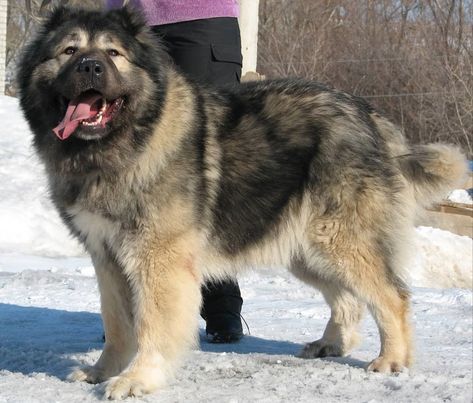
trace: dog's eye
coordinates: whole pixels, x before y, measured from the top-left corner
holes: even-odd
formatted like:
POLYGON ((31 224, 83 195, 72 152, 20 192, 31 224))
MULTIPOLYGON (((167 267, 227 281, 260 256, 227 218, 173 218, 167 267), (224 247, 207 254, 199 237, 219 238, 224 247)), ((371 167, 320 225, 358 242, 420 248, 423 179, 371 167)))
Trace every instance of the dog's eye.
POLYGON ((118 56, 120 53, 115 49, 108 49, 107 52, 109 56, 114 57, 118 56))
POLYGON ((68 47, 64 50, 64 52, 67 56, 68 55, 73 55, 77 50, 77 48, 72 46, 68 47))

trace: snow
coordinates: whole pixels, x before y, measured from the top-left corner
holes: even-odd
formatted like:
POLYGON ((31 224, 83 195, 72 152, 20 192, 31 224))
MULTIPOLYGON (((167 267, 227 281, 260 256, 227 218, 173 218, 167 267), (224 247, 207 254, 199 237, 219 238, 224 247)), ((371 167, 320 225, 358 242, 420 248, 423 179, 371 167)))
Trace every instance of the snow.
MULTIPOLYGON (((471 239, 433 228, 419 227, 415 230, 414 253, 406 268, 413 280, 412 320, 415 327, 416 363, 411 370, 395 375, 368 373, 362 368, 378 354, 379 344, 376 326, 368 314, 361 327, 364 342, 347 357, 303 361, 295 356, 305 343, 320 338, 329 317, 329 310, 319 293, 295 279, 281 269, 274 271, 265 270, 249 273, 240 279, 244 303, 242 312, 252 332, 236 345, 213 345, 206 342, 201 321, 201 348, 191 351, 167 388, 135 401, 154 402, 208 401, 237 402, 302 402, 325 401, 334 402, 355 401, 372 402, 389 401, 472 402, 472 256, 473 244, 471 239)), ((15 99, 0 96, 0 195, 0 379, 0 403, 12 402, 96 402, 101 400, 102 385, 66 382, 65 378, 73 366, 95 363, 102 347, 102 331, 98 291, 91 262, 77 242, 70 238, 48 198, 44 174, 30 147, 30 135, 15 99)))
POLYGON ((452 202, 459 203, 468 204, 472 204, 473 206, 473 199, 470 195, 467 190, 461 189, 454 189, 448 196, 448 200, 452 202))
POLYGON ((414 240, 414 248, 415 252, 410 261, 407 270, 410 275, 412 284, 419 287, 442 288, 450 288, 454 287, 471 288, 473 284, 473 243, 472 239, 466 236, 459 236, 440 229, 427 227, 417 227, 414 240))
POLYGON ((2 124, 0 131, 0 221, 3 231, 0 231, 0 253, 7 253, 13 251, 17 253, 30 253, 43 256, 77 255, 83 253, 78 244, 72 241, 68 233, 47 197, 47 184, 42 168, 30 147, 31 136, 27 125, 20 113, 17 100, 3 95, 0 99, 0 120, 2 124))

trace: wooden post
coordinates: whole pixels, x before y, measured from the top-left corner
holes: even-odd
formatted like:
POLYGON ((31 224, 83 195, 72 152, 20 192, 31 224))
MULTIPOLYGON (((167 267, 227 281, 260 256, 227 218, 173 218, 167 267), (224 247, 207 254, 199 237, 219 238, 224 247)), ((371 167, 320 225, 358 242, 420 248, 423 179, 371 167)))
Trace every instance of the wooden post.
POLYGON ((240 15, 239 22, 241 34, 243 62, 242 75, 244 75, 248 72, 256 72, 257 60, 257 50, 258 28, 258 20, 259 0, 240 0, 240 15))
POLYGON ((7 33, 7 14, 8 0, 0 0, 0 93, 2 96, 5 92, 5 71, 6 55, 7 33))

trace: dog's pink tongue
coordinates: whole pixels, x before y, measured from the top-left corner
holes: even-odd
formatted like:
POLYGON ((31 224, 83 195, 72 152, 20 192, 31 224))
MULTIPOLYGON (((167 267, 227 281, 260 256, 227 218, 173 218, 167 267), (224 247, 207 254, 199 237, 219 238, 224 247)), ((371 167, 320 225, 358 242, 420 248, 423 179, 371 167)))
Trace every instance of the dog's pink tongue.
POLYGON ((81 94, 79 97, 69 102, 64 118, 53 130, 59 139, 64 140, 68 138, 77 128, 81 121, 89 118, 95 115, 97 111, 92 109, 92 107, 102 96, 97 93, 81 94))

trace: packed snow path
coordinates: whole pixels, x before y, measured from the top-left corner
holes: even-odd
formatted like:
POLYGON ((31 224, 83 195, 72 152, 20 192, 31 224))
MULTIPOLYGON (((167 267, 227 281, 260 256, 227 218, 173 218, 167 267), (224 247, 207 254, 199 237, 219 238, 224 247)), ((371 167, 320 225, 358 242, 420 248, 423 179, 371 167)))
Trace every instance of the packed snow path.
MULTIPOLYGON (((251 272, 240 279, 244 299, 243 314, 252 331, 240 343, 232 345, 211 345, 206 342, 201 325, 201 349, 191 351, 167 388, 135 401, 160 402, 347 402, 419 402, 472 402, 472 288, 459 289, 447 287, 472 287, 472 239, 435 229, 422 227, 416 230, 414 242, 416 252, 408 266, 413 283, 412 321, 415 329, 416 363, 410 371, 395 375, 368 373, 362 368, 379 353, 379 337, 373 321, 368 315, 361 326, 363 342, 349 357, 305 360, 294 357, 304 344, 320 337, 329 317, 329 310, 318 292, 304 285, 282 270, 251 272)), ((0 97, 0 233, 0 403, 58 402, 63 403, 100 401, 103 386, 67 382, 65 378, 73 366, 95 363, 102 347, 102 327, 99 312, 99 297, 91 263, 77 244, 71 240, 47 198, 45 179, 29 144, 31 136, 14 99, 0 97)))

